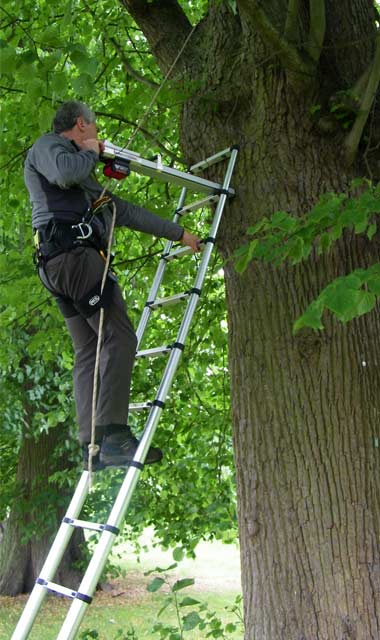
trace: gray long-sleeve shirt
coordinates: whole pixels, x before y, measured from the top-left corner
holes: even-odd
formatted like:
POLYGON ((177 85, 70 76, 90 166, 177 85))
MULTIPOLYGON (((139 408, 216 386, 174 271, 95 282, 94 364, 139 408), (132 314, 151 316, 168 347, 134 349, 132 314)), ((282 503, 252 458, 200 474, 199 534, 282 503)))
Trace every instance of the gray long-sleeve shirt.
MULTIPOLYGON (((27 154, 24 169, 24 177, 32 205, 32 224, 35 229, 45 225, 52 219, 73 224, 80 222, 89 205, 100 196, 103 187, 91 175, 99 159, 96 151, 80 149, 74 142, 56 132, 43 135, 36 141, 27 154)), ((116 226, 122 226, 172 240, 179 240, 183 233, 183 227, 152 213, 141 207, 130 203, 108 192, 116 206, 116 226)), ((102 234, 107 235, 111 217, 111 208, 106 208, 98 218, 98 223, 101 227, 102 234)))

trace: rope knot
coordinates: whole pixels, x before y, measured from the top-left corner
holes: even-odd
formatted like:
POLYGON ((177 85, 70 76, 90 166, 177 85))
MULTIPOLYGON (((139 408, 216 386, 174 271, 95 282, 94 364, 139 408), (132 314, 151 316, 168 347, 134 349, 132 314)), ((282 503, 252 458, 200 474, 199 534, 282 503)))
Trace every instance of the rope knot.
POLYGON ((93 457, 97 455, 98 454, 100 450, 100 446, 98 444, 94 444, 90 443, 88 446, 88 448, 89 456, 93 457))

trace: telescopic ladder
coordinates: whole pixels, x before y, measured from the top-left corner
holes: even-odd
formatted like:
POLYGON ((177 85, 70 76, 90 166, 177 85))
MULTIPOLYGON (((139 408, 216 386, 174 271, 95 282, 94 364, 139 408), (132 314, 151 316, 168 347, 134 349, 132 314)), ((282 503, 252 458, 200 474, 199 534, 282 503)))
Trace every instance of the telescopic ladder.
POLYGON ((173 241, 166 242, 137 330, 138 346, 140 344, 151 314, 156 309, 186 299, 187 303, 176 339, 171 345, 136 352, 137 357, 152 356, 159 354, 168 354, 168 360, 154 399, 141 403, 130 404, 129 412, 144 410, 150 411, 133 461, 129 467, 106 523, 100 524, 78 519, 89 490, 89 471, 83 471, 76 489, 42 569, 13 634, 11 640, 24 640, 28 637, 46 594, 50 592, 69 597, 72 602, 56 640, 70 640, 75 638, 84 615, 93 595, 116 537, 120 529, 139 477, 178 365, 184 348, 185 342, 200 295, 220 222, 227 199, 235 194, 230 184, 238 152, 237 147, 228 148, 190 167, 187 173, 163 165, 160 158, 154 161, 145 159, 137 154, 114 146, 107 143, 103 153, 105 157, 113 159, 119 171, 132 171, 178 185, 182 188, 173 220, 177 222, 185 215, 209 205, 217 203, 207 238, 203 241, 203 248, 193 287, 189 290, 171 297, 159 298, 158 293, 167 266, 174 259, 191 252, 190 247, 172 248, 173 241), (68 588, 52 582, 75 527, 100 532, 100 537, 78 590, 68 588), (198 176, 200 172, 221 161, 227 162, 223 184, 215 183, 198 176), (196 193, 207 194, 200 200, 184 205, 188 189, 196 193))

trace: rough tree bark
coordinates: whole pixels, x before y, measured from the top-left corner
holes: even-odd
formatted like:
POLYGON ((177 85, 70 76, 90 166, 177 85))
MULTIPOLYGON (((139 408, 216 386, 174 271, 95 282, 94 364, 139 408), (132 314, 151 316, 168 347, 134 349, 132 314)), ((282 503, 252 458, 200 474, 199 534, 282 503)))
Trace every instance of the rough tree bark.
MULTIPOLYGON (((70 495, 62 495, 59 500, 52 501, 52 494, 54 487, 49 481, 49 477, 55 472, 67 467, 67 460, 57 461, 55 452, 60 436, 59 429, 50 429, 48 433, 39 437, 38 444, 30 437, 24 437, 18 460, 17 471, 17 498, 5 523, 4 532, 0 545, 0 595, 13 595, 30 592, 39 574, 49 548, 67 507, 70 495), (49 511, 45 508, 49 504, 49 511)), ((55 582, 76 586, 81 575, 74 564, 83 558, 80 547, 84 542, 83 531, 77 529, 73 535, 57 572, 55 582)))
MULTIPOLYGON (((380 474, 379 470, 380 378, 380 320, 378 310, 346 326, 330 321, 325 332, 292 335, 292 322, 318 292, 334 277, 380 260, 380 242, 347 235, 327 257, 313 257, 305 264, 293 269, 253 265, 241 277, 227 260, 225 274, 228 307, 233 428, 237 478, 246 640, 376 640, 380 634, 380 474)), ((352 178, 369 174, 376 180, 380 174, 378 139, 360 143, 357 137, 347 155, 344 141, 347 134, 332 117, 329 106, 360 80, 366 88, 376 50, 375 5, 368 0, 288 0, 269 0, 265 3, 239 0, 236 14, 226 2, 210 3, 208 13, 198 25, 176 70, 179 78, 195 81, 194 88, 183 108, 181 123, 181 147, 190 162, 231 144, 240 144, 240 158, 233 182, 238 194, 225 213, 218 246, 227 259, 243 241, 245 229, 263 216, 280 209, 300 214, 310 208, 326 190, 346 191, 352 178), (311 116, 312 105, 322 105, 320 121, 311 116)), ((145 34, 164 73, 191 27, 176 0, 126 0, 122 2, 145 34)), ((371 100, 371 132, 379 134, 379 105, 371 100)), ((214 168, 209 177, 220 177, 214 168)))

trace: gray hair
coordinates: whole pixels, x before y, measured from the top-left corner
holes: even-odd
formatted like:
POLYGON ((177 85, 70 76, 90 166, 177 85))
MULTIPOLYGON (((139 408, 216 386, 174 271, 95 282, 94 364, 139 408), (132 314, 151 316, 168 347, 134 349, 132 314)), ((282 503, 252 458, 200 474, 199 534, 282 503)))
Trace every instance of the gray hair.
POLYGON ((71 129, 75 126, 77 118, 82 117, 89 124, 95 121, 96 117, 86 104, 78 101, 66 101, 58 109, 53 120, 52 125, 53 131, 58 134, 71 129))

